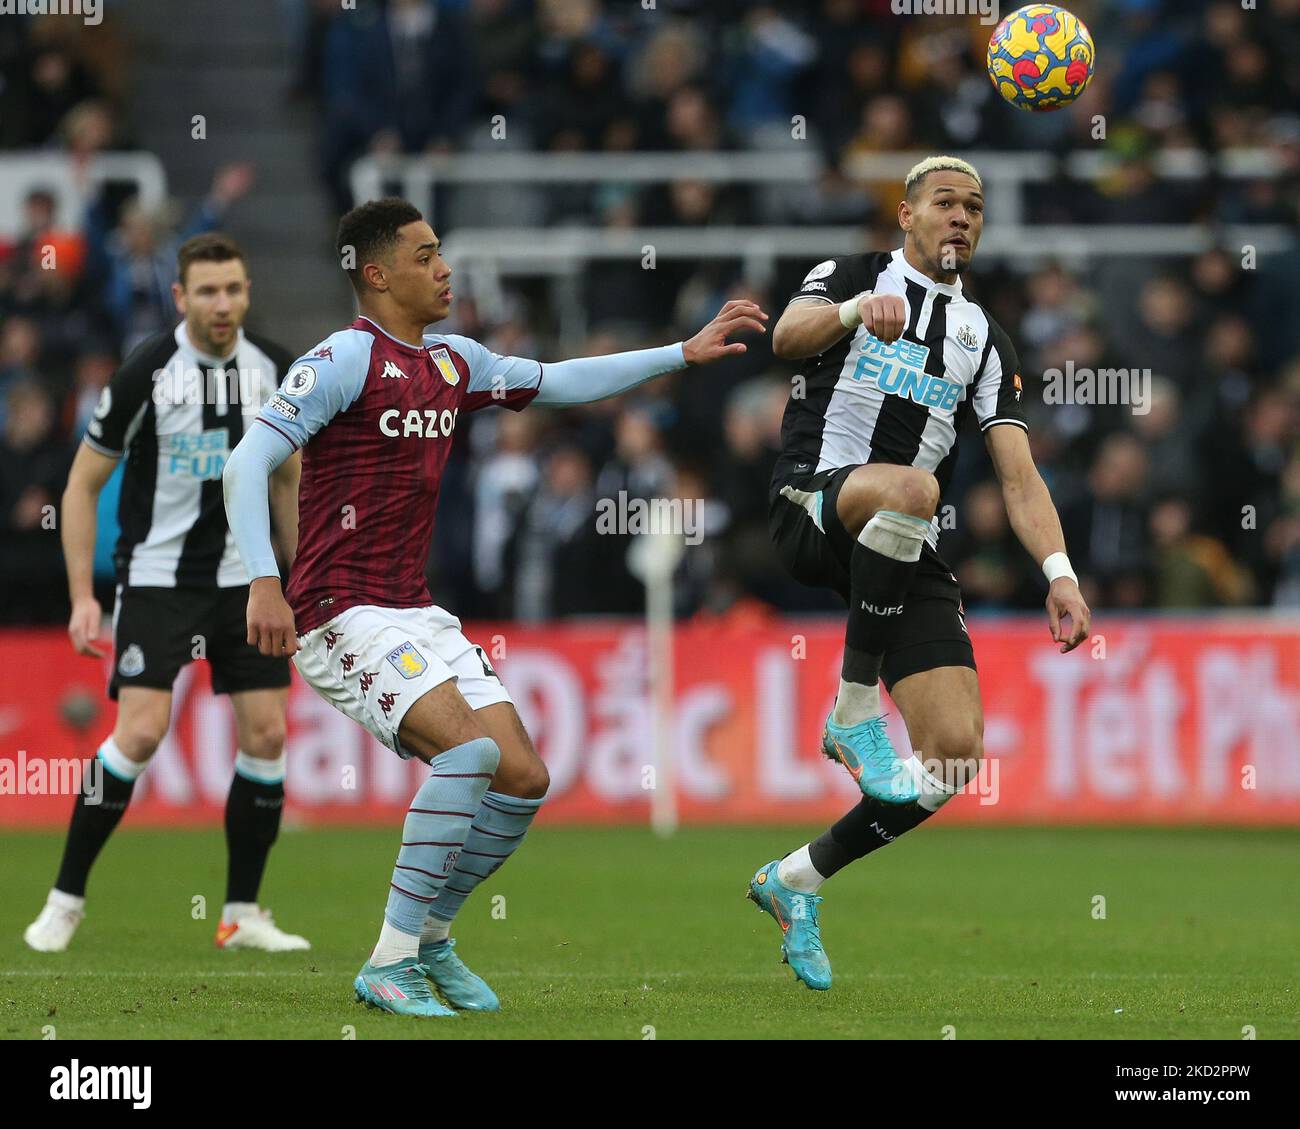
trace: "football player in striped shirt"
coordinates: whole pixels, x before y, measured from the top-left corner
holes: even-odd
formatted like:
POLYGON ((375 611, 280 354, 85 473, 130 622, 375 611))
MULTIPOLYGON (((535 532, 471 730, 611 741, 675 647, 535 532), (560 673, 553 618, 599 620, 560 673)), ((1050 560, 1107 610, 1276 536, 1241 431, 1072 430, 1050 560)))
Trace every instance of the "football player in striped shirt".
POLYGON ((764 332, 766 315, 750 301, 732 301, 692 339, 665 347, 554 363, 497 355, 468 337, 425 331, 448 316, 453 300, 451 276, 437 237, 412 204, 392 198, 364 204, 341 218, 337 249, 357 295, 361 316, 298 361, 230 459, 225 472, 227 512, 252 583, 248 607, 248 638, 266 655, 292 655, 299 671, 318 693, 403 758, 417 757, 431 766, 408 811, 378 941, 353 982, 357 1000, 386 1011, 417 1016, 452 1016, 456 1009, 497 1010, 497 995, 455 954, 450 927, 464 900, 520 846, 550 781, 506 689, 483 649, 466 638, 455 615, 435 605, 424 578, 442 476, 462 409, 586 403, 620 394, 646 380, 747 350, 727 337, 743 329, 764 332), (269 538, 267 477, 301 449, 303 464, 299 501, 299 552, 284 594, 269 538))
MULTIPOLYGON (((245 639, 244 616, 249 583, 226 522, 220 482, 224 461, 283 376, 292 354, 241 328, 250 306, 251 287, 242 250, 227 236, 209 232, 189 239, 178 250, 178 277, 172 288, 181 324, 146 340, 126 359, 105 389, 76 456, 63 498, 61 528, 72 606, 68 632, 77 653, 99 659, 102 612, 92 588, 97 498, 114 470, 125 460, 119 506, 120 535, 114 553, 119 583, 113 618, 114 663, 108 693, 119 705, 113 732, 100 746, 93 769, 103 786, 77 797, 57 878, 38 917, 25 931, 26 944, 39 951, 66 950, 84 917, 86 885, 91 868, 128 807, 135 785, 169 728, 175 679, 195 657, 207 657, 215 693, 230 695, 239 744, 225 814, 228 861, 226 896, 215 940, 220 949, 299 950, 311 947, 305 939, 280 929, 257 899, 271 846, 277 837, 284 797, 285 756, 283 746, 289 669, 283 657, 264 657, 245 639)), ((285 556, 291 558, 296 530, 297 459, 285 463, 274 483, 277 529, 285 556)))
POLYGON ((982 755, 982 709, 975 661, 956 578, 936 551, 939 506, 955 465, 958 431, 972 414, 978 422, 1000 483, 1011 526, 1050 583, 1046 604, 1051 637, 1068 653, 1087 636, 1091 618, 1068 560, 1057 510, 1031 458, 1018 358, 1007 336, 982 306, 964 294, 961 279, 975 253, 985 220, 982 180, 970 163, 951 157, 931 157, 912 167, 898 211, 902 247, 827 260, 811 269, 774 328, 772 349, 780 357, 804 362, 783 419, 783 452, 774 469, 770 501, 771 531, 780 557, 797 580, 839 592, 849 606, 839 692, 822 734, 822 752, 845 766, 864 795, 859 804, 818 838, 758 870, 747 893, 782 929, 782 953, 797 977, 812 989, 829 989, 832 971, 820 938, 818 889, 834 873, 923 823, 973 778, 982 755), (886 735, 879 684, 883 683, 902 715, 916 756, 901 761, 886 735))

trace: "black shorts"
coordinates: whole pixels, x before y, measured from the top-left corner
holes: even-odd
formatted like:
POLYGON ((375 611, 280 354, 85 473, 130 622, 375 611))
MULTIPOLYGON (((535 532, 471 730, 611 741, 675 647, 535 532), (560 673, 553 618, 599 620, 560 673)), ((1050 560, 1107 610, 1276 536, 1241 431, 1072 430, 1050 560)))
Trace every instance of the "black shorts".
MULTIPOLYGON (((793 577, 806 585, 833 589, 850 604, 850 561, 855 539, 838 518, 836 504, 839 491, 854 465, 814 473, 785 475, 774 478, 770 501, 770 530, 779 558, 793 577), (793 500, 780 493, 786 485, 804 495, 793 500)), ((882 663, 881 678, 887 688, 911 674, 946 666, 976 667, 973 649, 965 625, 960 589, 948 565, 927 543, 922 549, 916 573, 906 595, 902 616, 882 663)))
POLYGON ((182 666, 196 658, 206 658, 210 664, 212 688, 215 694, 288 687, 290 681, 288 657, 265 656, 247 642, 246 610, 249 586, 226 588, 118 587, 114 622, 114 667, 107 694, 116 701, 120 687, 136 686, 169 691, 182 666))

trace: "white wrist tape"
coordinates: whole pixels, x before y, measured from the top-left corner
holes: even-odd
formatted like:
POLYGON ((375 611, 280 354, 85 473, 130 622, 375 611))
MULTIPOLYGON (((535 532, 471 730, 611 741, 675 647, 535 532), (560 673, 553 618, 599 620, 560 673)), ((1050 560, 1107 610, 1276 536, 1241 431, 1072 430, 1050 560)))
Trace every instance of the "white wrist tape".
POLYGON ((862 298, 873 293, 869 291, 864 291, 842 303, 839 307, 839 320, 846 329, 852 329, 862 324, 862 320, 858 305, 862 298))
POLYGON ((1044 574, 1050 583, 1061 577, 1067 577, 1078 583, 1078 579, 1071 566, 1067 554, 1063 552, 1057 552, 1050 555, 1043 561, 1042 568, 1044 574))

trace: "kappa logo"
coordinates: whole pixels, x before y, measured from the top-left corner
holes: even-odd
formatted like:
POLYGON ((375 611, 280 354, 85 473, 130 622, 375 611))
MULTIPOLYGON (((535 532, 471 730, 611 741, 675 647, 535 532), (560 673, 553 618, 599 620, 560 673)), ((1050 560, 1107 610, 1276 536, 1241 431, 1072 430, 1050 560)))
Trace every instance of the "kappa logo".
POLYGON ((364 694, 368 692, 379 672, 372 672, 362 670, 359 683, 361 692, 364 694))
POLYGON ((964 324, 955 334, 956 340, 967 350, 973 352, 978 352, 979 344, 978 338, 974 330, 970 325, 964 324))
POLYGON ((327 650, 327 655, 338 642, 342 634, 331 629, 326 631, 323 637, 327 650))
POLYGON ((145 666, 145 660, 141 647, 137 644, 131 644, 122 652, 118 665, 118 673, 124 677, 135 677, 143 673, 145 666))
POLYGON ((453 386, 459 383, 460 375, 457 370, 446 346, 429 347, 429 354, 446 383, 453 386))
POLYGON ((398 695, 396 692, 386 691, 380 695, 378 703, 385 717, 389 716, 395 704, 395 700, 398 695))
POLYGON ((333 353, 332 346, 321 346, 318 350, 310 355, 314 358, 326 359, 333 362, 333 353))
POLYGON ((392 361, 387 360, 381 373, 381 378, 395 378, 410 379, 408 375, 404 372, 392 361))
POLYGON ((351 673, 357 656, 353 653, 349 652, 343 655, 341 662, 344 673, 351 673))

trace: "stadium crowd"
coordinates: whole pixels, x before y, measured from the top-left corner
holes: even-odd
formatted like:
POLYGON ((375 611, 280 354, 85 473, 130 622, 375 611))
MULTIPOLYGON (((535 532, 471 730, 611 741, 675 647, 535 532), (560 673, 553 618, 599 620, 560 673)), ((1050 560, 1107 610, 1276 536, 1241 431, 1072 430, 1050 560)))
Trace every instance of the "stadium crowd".
MULTIPOLYGON (((322 186, 340 210, 351 204, 347 168, 363 154, 480 151, 500 143, 522 152, 767 150, 815 144, 826 168, 818 182, 777 192, 682 181, 669 186, 486 190, 426 201, 443 236, 461 222, 560 225, 856 224, 865 249, 900 244, 892 213, 902 185, 854 183, 839 170, 852 155, 903 149, 1060 151, 1102 145, 1122 158, 1104 181, 1037 185, 1024 202, 1029 220, 1047 223, 1256 223, 1300 227, 1300 0, 1276 0, 1254 12, 1226 0, 1126 0, 1071 3, 1104 48, 1094 84, 1073 112, 1030 116, 1002 105, 983 71, 988 28, 973 21, 896 18, 888 0, 657 0, 653 7, 610 0, 391 0, 344 10, 333 0, 280 0, 297 65, 288 96, 317 105, 322 186), (1159 153, 1244 146, 1270 151, 1282 173, 1246 179, 1161 179, 1152 164, 1159 153), (1106 141, 1090 136, 1095 114, 1106 116, 1106 141), (791 136, 796 115, 806 120, 807 141, 791 136), (493 119, 507 122, 507 141, 493 138, 493 119)), ((1131 257, 1042 263, 1029 273, 979 257, 966 285, 1008 331, 1021 355, 1034 454, 1061 511, 1071 555, 1094 609, 1300 605, 1300 272, 1293 253, 1250 260, 1226 241, 1217 249, 1157 261, 1131 257), (1079 368, 1150 372, 1139 404, 1048 403, 1046 373, 1079 368)), ((784 575, 767 541, 767 485, 794 366, 775 361, 763 342, 703 375, 682 373, 619 400, 563 412, 480 412, 463 428, 444 484, 430 573, 435 598, 467 616, 529 619, 640 610, 643 591, 625 562, 630 537, 600 533, 594 517, 599 499, 681 497, 702 535, 678 566, 678 613, 835 609, 835 597, 800 587, 784 575)), ((177 239, 219 225, 228 206, 252 187, 249 167, 229 166, 190 215, 149 214, 111 190, 97 195, 85 216, 57 216, 47 192, 26 196, 23 232, 0 248, 0 537, 0 622, 57 622, 66 612, 59 546, 47 520, 90 412, 121 355, 174 319, 169 291, 177 239)), ((126 111, 127 42, 111 30, 10 20, 0 32, 0 142, 7 150, 62 150, 78 165, 100 149, 139 147, 126 111)), ((766 293, 742 286, 737 262, 592 265, 584 274, 583 302, 591 332, 578 350, 593 354, 681 338, 742 290, 775 314, 814 260, 786 262, 766 293)), ((1010 531, 982 444, 971 430, 941 516, 940 552, 955 569, 971 609, 1037 609, 1047 586, 1010 531)), ((561 346, 544 291, 522 283, 490 306, 467 293, 446 329, 478 337, 498 352, 551 358, 561 346)))

